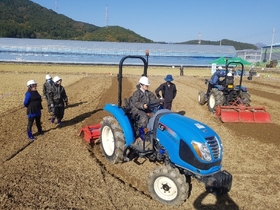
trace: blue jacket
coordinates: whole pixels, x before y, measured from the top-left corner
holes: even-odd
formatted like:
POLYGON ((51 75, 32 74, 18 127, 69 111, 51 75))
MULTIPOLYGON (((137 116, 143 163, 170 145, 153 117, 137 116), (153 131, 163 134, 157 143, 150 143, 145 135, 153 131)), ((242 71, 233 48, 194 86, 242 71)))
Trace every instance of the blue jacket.
POLYGON ((221 77, 225 77, 225 72, 223 71, 217 70, 212 76, 210 80, 210 84, 215 85, 219 84, 219 78, 221 77))
POLYGON ((25 98, 23 103, 26 108, 27 108, 27 112, 28 118, 40 116, 41 114, 41 109, 43 109, 42 104, 42 100, 40 94, 36 91, 27 91, 25 95, 25 98))

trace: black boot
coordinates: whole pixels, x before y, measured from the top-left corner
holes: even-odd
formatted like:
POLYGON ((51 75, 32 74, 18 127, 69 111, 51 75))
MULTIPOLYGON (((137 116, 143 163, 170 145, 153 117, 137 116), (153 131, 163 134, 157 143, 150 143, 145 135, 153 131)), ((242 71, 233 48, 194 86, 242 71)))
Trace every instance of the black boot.
POLYGON ((44 135, 44 133, 42 129, 42 128, 38 130, 38 132, 40 135, 44 135))

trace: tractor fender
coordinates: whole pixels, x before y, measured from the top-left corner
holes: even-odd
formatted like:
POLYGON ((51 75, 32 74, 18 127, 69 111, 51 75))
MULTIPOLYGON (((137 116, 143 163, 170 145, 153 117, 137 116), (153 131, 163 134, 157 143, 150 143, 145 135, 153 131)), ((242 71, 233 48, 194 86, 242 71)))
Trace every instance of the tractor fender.
POLYGON ((248 92, 248 91, 247 87, 243 86, 240 87, 240 85, 236 85, 235 88, 235 89, 239 90, 240 88, 242 92, 248 92))
POLYGON ((215 89, 216 88, 220 91, 221 91, 225 88, 221 85, 215 85, 215 89))
POLYGON ((122 108, 117 106, 118 105, 112 104, 106 104, 103 109, 103 110, 107 111, 113 115, 116 119, 120 125, 123 131, 125 140, 127 146, 131 144, 134 140, 134 135, 132 126, 127 116, 122 108))

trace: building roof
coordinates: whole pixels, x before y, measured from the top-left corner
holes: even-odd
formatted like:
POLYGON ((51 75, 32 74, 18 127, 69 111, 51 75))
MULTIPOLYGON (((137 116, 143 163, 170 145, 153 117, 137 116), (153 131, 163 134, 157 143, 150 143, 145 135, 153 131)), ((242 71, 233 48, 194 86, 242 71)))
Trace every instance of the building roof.
POLYGON ((233 57, 236 55, 236 51, 233 46, 217 45, 206 45, 174 44, 146 43, 134 43, 106 42, 84 41, 62 40, 34 39, 22 39, 4 38, 0 38, 1 42, 0 49, 2 51, 26 52, 45 53, 62 53, 93 54, 116 55, 143 55, 147 49, 149 52, 150 56, 175 56, 198 57, 233 57))

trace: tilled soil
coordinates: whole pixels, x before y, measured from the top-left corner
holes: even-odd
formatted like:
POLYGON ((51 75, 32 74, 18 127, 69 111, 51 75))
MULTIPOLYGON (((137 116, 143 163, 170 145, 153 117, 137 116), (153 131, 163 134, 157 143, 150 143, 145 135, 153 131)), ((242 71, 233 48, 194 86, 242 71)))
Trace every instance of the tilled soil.
MULTIPOLYGON (((102 118, 109 115, 103 108, 105 104, 112 103, 117 104, 118 84, 116 75, 100 75, 86 75, 77 81, 65 87, 70 103, 65 112, 63 123, 59 126, 50 123, 45 100, 43 104, 44 107, 42 121, 45 132, 43 136, 35 135, 36 141, 30 142, 26 136, 26 110, 21 106, 10 109, 1 114, 1 128, 0 137, 1 141, 0 154, 1 159, 0 204, 1 209, 174 209, 174 207, 162 204, 152 199, 147 189, 147 175, 159 164, 150 162, 144 158, 121 164, 114 165, 108 162, 102 154, 99 143, 90 146, 78 135, 81 128, 87 125, 92 125, 101 122, 102 118)), ((280 85, 279 80, 258 78, 246 82, 252 101, 252 106, 263 105, 271 115, 273 123, 268 124, 222 123, 218 118, 208 112, 207 106, 200 106, 197 102, 197 94, 199 90, 206 90, 203 77, 176 76, 174 81, 179 92, 173 103, 173 111, 182 113, 186 116, 200 121, 212 127, 220 136, 223 142, 224 150, 223 168, 233 174, 233 185, 231 191, 227 194, 219 197, 206 193, 203 184, 192 179, 192 191, 188 201, 175 209, 280 209, 279 153, 280 143, 280 118, 278 112, 280 108, 280 85)), ((139 76, 123 75, 123 98, 129 97, 135 89, 139 76)), ((163 81, 164 75, 155 75, 150 77, 151 86, 149 90, 153 90, 163 81)), ((37 132, 34 124, 33 131, 37 132)))

